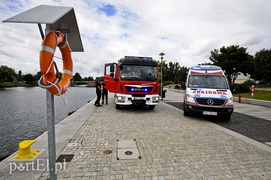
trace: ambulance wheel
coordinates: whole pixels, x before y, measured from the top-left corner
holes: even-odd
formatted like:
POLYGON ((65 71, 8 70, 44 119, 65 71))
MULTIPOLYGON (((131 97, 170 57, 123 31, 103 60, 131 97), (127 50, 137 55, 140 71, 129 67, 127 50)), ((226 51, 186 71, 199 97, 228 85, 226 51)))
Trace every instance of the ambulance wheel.
POLYGON ((183 115, 186 116, 190 116, 190 113, 186 110, 185 103, 183 103, 183 115))
POLYGON ((190 115, 186 110, 184 107, 183 114, 185 116, 190 116, 190 115))
POLYGON ((120 105, 116 104, 116 109, 120 109, 120 105))
POLYGON ((155 108, 155 105, 149 105, 149 109, 152 110, 155 108))
POLYGON ((231 114, 226 114, 228 115, 225 115, 222 117, 224 121, 230 121, 231 119, 231 114))

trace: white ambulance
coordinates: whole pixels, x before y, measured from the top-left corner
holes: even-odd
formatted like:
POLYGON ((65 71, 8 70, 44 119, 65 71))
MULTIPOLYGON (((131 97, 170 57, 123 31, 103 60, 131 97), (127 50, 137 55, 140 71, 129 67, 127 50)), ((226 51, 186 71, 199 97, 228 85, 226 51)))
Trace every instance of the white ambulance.
POLYGON ((197 65, 199 66, 194 66, 190 68, 187 76, 186 84, 186 88, 184 98, 184 116, 187 116, 195 114, 199 114, 213 116, 221 116, 225 120, 230 120, 232 114, 234 109, 233 104, 233 97, 229 87, 228 83, 221 67, 216 66, 212 65, 197 65))

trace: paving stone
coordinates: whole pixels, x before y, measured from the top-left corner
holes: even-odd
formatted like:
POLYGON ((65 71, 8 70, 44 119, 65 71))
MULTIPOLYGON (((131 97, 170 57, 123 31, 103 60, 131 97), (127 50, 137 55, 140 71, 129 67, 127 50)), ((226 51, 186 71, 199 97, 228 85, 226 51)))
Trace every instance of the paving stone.
MULTIPOLYGON (((197 118, 183 116, 182 111, 172 107, 162 102, 152 110, 141 108, 124 108, 116 111, 113 101, 113 94, 110 94, 109 105, 97 108, 69 143, 79 143, 77 147, 66 146, 62 152, 72 152, 74 156, 73 160, 67 164, 65 169, 60 178, 66 178, 113 179, 157 179, 161 180, 166 179, 206 179, 210 180, 217 179, 267 179, 271 177, 271 153, 218 129, 210 122, 197 118), (140 144, 139 152, 142 153, 142 159, 117 161, 116 157, 117 155, 117 139, 122 140, 122 143, 118 145, 123 148, 123 145, 135 146, 133 139, 140 144), (104 154, 104 150, 111 150, 112 154, 104 154)), ((180 97, 167 93, 177 99, 180 97)), ((48 177, 48 174, 43 174, 42 178, 48 177)))

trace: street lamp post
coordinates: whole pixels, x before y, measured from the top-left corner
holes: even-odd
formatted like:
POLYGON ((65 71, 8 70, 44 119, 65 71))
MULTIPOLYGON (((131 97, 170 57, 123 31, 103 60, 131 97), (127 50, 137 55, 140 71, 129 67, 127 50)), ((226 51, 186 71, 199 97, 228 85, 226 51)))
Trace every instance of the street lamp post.
POLYGON ((161 83, 160 92, 161 100, 163 100, 163 94, 162 96, 163 91, 163 87, 162 83, 163 75, 162 67, 163 57, 165 54, 162 52, 158 55, 161 56, 161 63, 160 67, 161 65, 160 69, 161 79, 161 83))

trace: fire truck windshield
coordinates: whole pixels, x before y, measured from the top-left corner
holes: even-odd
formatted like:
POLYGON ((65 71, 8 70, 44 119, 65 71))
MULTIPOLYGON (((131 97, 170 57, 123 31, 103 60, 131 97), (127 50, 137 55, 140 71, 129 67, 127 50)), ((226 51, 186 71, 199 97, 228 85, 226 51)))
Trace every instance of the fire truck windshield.
POLYGON ((120 73, 120 76, 122 80, 143 81, 156 81, 157 79, 157 67, 152 66, 128 65, 123 65, 123 67, 120 73))

